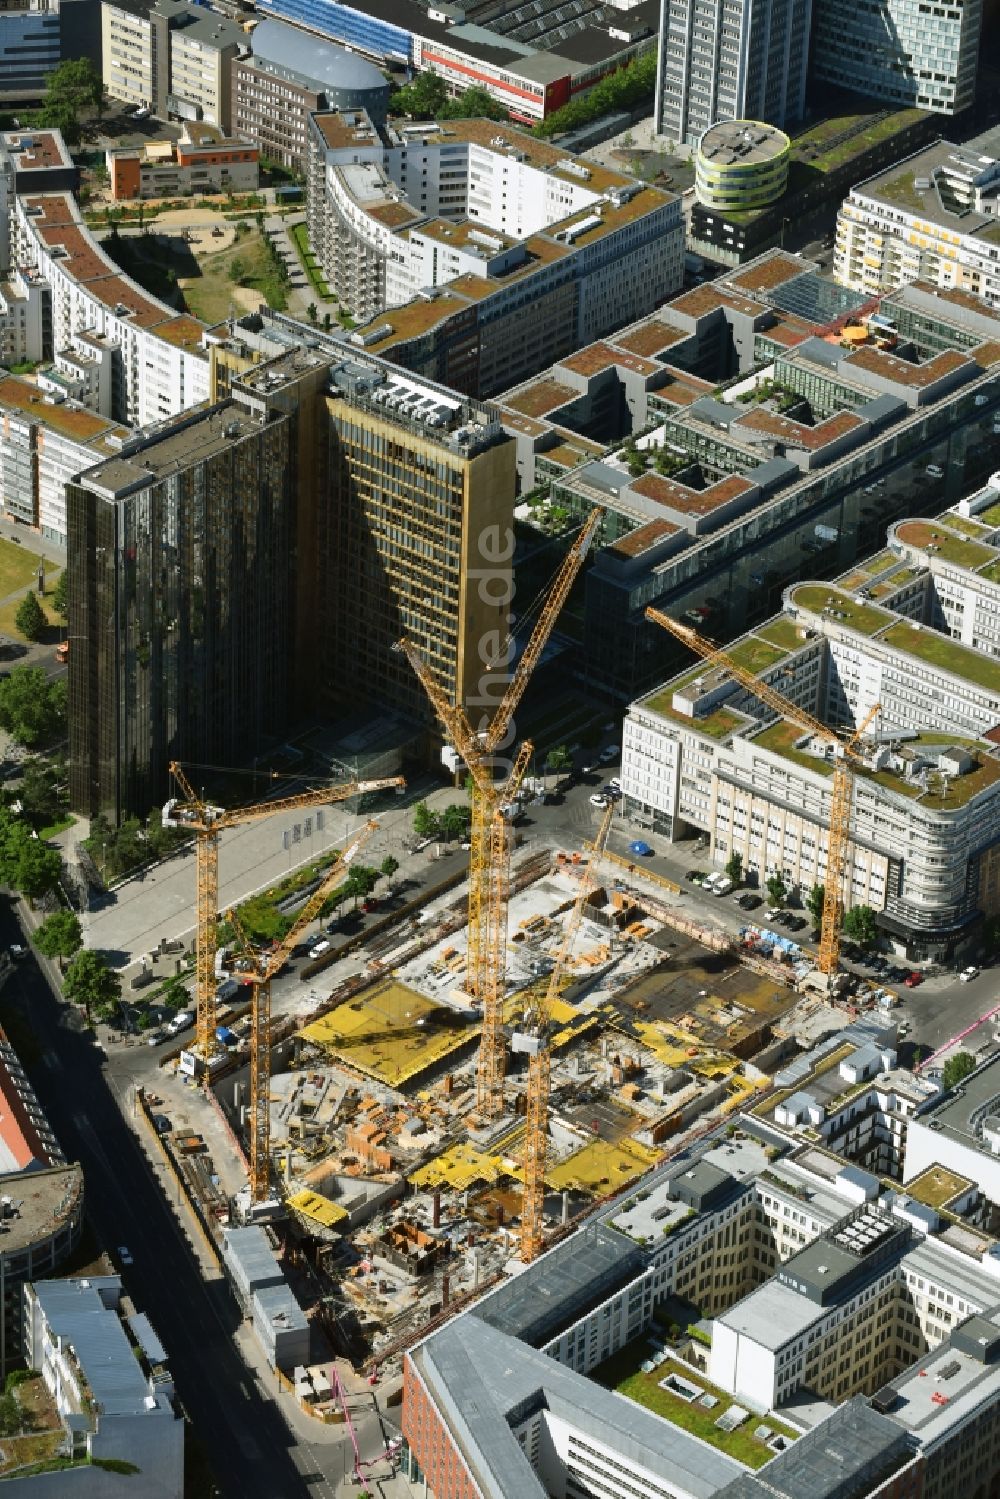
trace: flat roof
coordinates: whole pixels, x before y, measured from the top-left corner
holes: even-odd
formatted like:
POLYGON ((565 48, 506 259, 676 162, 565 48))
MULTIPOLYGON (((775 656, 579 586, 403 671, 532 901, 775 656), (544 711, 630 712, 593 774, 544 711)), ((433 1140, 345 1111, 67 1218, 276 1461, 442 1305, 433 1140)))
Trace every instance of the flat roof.
POLYGON ((131 430, 90 410, 71 405, 62 401, 46 400, 44 392, 34 383, 12 376, 0 376, 0 405, 21 412, 30 419, 83 445, 103 443, 110 451, 109 437, 119 437, 124 440, 131 436, 131 430))
POLYGON ((698 153, 707 160, 718 165, 752 166, 776 159, 790 148, 790 138, 777 126, 752 120, 721 120, 708 128, 702 135, 698 144, 698 153))
POLYGON ((981 238, 993 243, 1000 243, 1000 223, 995 216, 983 215, 970 208, 952 213, 943 203, 935 182, 936 173, 950 168, 963 177, 971 171, 973 159, 978 160, 984 169, 990 159, 944 140, 939 140, 860 184, 852 190, 862 196, 874 198, 897 209, 902 208, 930 223, 962 237, 981 238))
POLYGON ((777 1455, 759 1475, 742 1474, 715 1499, 845 1499, 852 1494, 875 1492, 886 1477, 913 1457, 904 1432, 892 1419, 875 1411, 866 1397, 857 1394, 833 1410, 829 1416, 777 1455))
POLYGON ((984 1109, 996 1102, 996 1112, 1000 1114, 1000 1056, 990 1059, 962 1080, 959 1086, 943 1094, 939 1100, 920 1110, 913 1122, 928 1129, 932 1124, 934 1129, 978 1152, 988 1156, 993 1155, 989 1143, 983 1140, 979 1127, 984 1109))
POLYGON ((233 443, 260 430, 261 422, 247 414, 246 409, 230 401, 199 414, 189 411, 180 415, 164 429, 135 448, 103 462, 84 472, 80 483, 110 499, 126 495, 135 489, 151 484, 196 462, 204 461, 233 443))

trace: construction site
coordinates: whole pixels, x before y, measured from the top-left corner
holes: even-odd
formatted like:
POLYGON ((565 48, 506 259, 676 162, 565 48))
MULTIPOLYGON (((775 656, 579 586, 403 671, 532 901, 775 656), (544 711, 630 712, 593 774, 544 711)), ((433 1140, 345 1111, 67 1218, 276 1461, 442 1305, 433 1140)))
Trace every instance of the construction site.
MULTIPOLYGON (((797 959, 794 944, 767 946, 756 927, 734 936, 692 916, 677 887, 608 849, 613 800, 584 847, 517 848, 515 808, 532 747, 522 743, 502 780, 492 761, 596 526, 590 522, 565 560, 489 731, 477 734, 440 692, 416 650, 401 642, 472 785, 468 875, 386 920, 364 948, 309 948, 310 1000, 272 1015, 270 986, 375 829, 366 824, 297 898, 293 922, 284 938, 263 946, 246 937, 238 911, 218 911, 218 840, 225 826, 274 811, 275 801, 226 813, 199 800, 179 765, 173 770, 182 794, 163 815, 194 830, 197 842, 196 1038, 165 1060, 162 1075, 184 1075, 192 1098, 183 1123, 149 1112, 202 1223, 227 1258, 271 1256, 284 1282, 280 1330, 254 1327, 273 1362, 320 1413, 336 1408, 337 1391, 315 1385, 318 1363, 335 1355, 378 1377, 397 1371, 405 1347, 469 1298, 529 1262, 600 1205, 628 1189, 663 1157, 768 1095, 773 1065, 796 1050, 803 1025, 844 1022, 815 990, 835 988, 837 899, 828 902, 818 969, 797 959), (219 1026, 218 995, 240 983, 236 1006, 219 1026)), ((397 779, 314 788, 283 800, 282 807, 318 806, 396 784, 397 779)), ((848 835, 841 785, 832 853, 842 861, 848 835)), ((847 756, 837 778, 850 786, 847 756)))

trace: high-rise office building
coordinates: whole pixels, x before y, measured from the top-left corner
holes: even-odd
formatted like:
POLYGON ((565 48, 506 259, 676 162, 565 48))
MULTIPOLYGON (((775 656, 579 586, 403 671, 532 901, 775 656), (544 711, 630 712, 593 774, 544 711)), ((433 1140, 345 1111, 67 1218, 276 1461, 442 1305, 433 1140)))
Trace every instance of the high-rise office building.
POLYGON ((862 5, 856 0, 817 0, 814 17, 812 70, 815 80, 872 96, 888 106, 912 105, 952 116, 973 103, 982 16, 982 0, 965 0, 951 5, 935 0, 882 0, 862 5))
POLYGON ((661 0, 659 59, 655 111, 657 133, 673 141, 694 143, 718 119, 747 119, 780 125, 800 119, 804 111, 812 0, 675 0, 661 0))
POLYGON ((418 739, 431 718, 424 691, 395 644, 404 635, 416 642, 447 694, 478 719, 494 705, 504 673, 486 671, 507 640, 512 598, 514 447, 493 410, 266 311, 235 326, 216 365, 230 397, 125 444, 120 454, 85 472, 68 489, 70 596, 70 657, 71 794, 74 807, 114 818, 145 813, 165 795, 169 759, 237 766, 285 735, 296 714, 355 704, 375 705, 412 721, 418 739))
POLYGON ((68 485, 69 634, 73 644, 69 682, 71 800, 88 815, 143 815, 165 796, 169 759, 238 765, 287 724, 291 695, 289 673, 295 606, 295 454, 292 420, 274 412, 266 418, 227 403, 173 421, 154 436, 136 439, 68 485))

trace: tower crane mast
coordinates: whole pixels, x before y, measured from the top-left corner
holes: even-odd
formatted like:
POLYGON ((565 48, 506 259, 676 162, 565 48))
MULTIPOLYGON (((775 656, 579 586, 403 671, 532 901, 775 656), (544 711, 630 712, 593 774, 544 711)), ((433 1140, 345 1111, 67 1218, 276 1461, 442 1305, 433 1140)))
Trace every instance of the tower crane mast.
POLYGON ((405 638, 397 644, 415 671, 447 736, 463 759, 472 781, 470 847, 467 988, 482 1008, 482 1036, 477 1062, 477 1110, 484 1119, 493 1119, 502 1112, 505 1062, 503 1024, 506 912, 509 884, 510 835, 501 807, 516 796, 533 750, 529 741, 522 744, 504 780, 497 780, 495 756, 511 729, 513 717, 596 534, 604 511, 593 510, 561 563, 525 650, 490 721, 479 731, 474 730, 462 705, 453 705, 414 643, 405 638))
POLYGON ((347 781, 248 806, 226 810, 207 802, 196 793, 181 764, 172 761, 168 767, 182 795, 167 801, 162 812, 162 825, 180 828, 194 835, 196 859, 196 1050, 205 1067, 215 1051, 215 956, 217 947, 219 839, 223 830, 295 810, 339 802, 355 796, 390 788, 401 788, 406 784, 402 777, 347 781))
POLYGON ((854 766, 861 761, 856 751, 858 743, 881 709, 879 702, 870 708, 859 725, 846 740, 816 717, 738 663, 730 654, 655 607, 649 605, 645 612, 646 618, 665 629, 710 665, 722 667, 749 692, 776 714, 823 741, 833 750, 834 760, 827 844, 827 862, 818 963, 819 970, 829 978, 836 973, 839 961, 844 868, 850 842, 854 766))

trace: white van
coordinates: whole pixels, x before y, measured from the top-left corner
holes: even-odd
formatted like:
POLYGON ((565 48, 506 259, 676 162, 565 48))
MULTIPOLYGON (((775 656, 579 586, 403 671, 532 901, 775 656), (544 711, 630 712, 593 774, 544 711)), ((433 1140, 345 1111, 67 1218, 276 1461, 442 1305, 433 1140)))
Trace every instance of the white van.
POLYGON ((194 1020, 194 1016, 193 1012, 187 1011, 181 1011, 170 1021, 166 1028, 167 1035, 173 1037, 192 1024, 194 1020))

